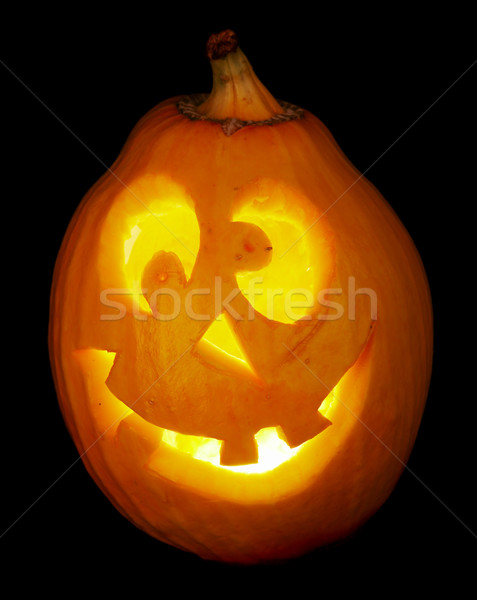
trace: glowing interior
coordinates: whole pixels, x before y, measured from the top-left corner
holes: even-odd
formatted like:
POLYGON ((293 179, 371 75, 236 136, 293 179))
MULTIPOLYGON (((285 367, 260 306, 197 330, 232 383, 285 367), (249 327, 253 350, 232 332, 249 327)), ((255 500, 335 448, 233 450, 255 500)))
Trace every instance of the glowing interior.
MULTIPOLYGON (((162 441, 175 449, 188 455, 195 459, 207 462, 219 468, 239 473, 264 473, 274 469, 298 454, 310 441, 291 449, 280 437, 277 427, 270 427, 259 430, 255 436, 258 448, 258 463, 236 466, 220 465, 220 440, 197 436, 185 435, 165 429, 163 430, 162 441)), ((332 409, 335 405, 335 398, 339 392, 339 384, 323 401, 319 412, 331 419, 332 409)))
POLYGON ((241 349, 237 340, 229 326, 221 314, 221 317, 215 320, 208 329, 206 334, 203 339, 220 351, 224 352, 247 365, 246 359, 241 349))
POLYGON ((206 333, 196 345, 195 350, 198 354, 210 364, 214 366, 245 377, 255 374, 254 370, 247 360, 234 333, 223 316, 221 316, 213 321, 206 333))
POLYGON ((276 428, 271 427, 260 430, 255 437, 258 445, 259 457, 258 463, 238 466, 225 466, 220 464, 220 441, 216 439, 182 435, 172 431, 164 430, 162 441, 182 452, 186 453, 199 460, 206 461, 218 467, 237 472, 248 473, 262 473, 273 469, 297 454, 300 447, 291 449, 284 441, 280 439, 276 428))

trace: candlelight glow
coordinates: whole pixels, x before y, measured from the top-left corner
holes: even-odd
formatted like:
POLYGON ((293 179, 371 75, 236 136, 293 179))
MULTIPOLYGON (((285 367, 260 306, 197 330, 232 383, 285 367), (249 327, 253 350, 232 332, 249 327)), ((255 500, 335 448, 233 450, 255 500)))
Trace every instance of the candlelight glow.
POLYGON ((299 452, 300 446, 292 449, 280 438, 275 427, 261 429, 255 436, 258 446, 259 458, 258 463, 238 466, 225 466, 220 464, 220 441, 212 438, 205 438, 184 435, 168 430, 164 430, 162 441, 182 452, 186 453, 198 460, 206 461, 218 467, 241 473, 262 473, 272 470, 299 452))
MULTIPOLYGON (((280 436, 278 427, 268 427, 260 430, 255 436, 258 447, 258 463, 236 466, 220 465, 220 453, 221 441, 216 439, 182 434, 167 429, 163 429, 162 441, 180 452, 184 453, 197 460, 208 462, 219 468, 234 472, 254 474, 263 473, 273 470, 285 462, 296 456, 312 439, 294 448, 290 448, 280 436)), ((339 382, 322 403, 319 413, 330 418, 336 405, 336 400, 339 396, 340 383, 339 382)))

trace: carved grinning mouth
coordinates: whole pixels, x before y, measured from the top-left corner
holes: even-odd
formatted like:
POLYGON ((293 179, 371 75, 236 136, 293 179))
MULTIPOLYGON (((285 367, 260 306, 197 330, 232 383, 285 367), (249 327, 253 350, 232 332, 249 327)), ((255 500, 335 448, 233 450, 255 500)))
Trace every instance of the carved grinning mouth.
MULTIPOLYGON (((150 449, 150 459, 151 465, 160 458, 162 444, 191 459, 207 463, 219 468, 239 473, 258 474, 273 470, 301 452, 302 445, 291 449, 281 437, 278 427, 266 427, 256 433, 259 457, 256 463, 236 466, 222 465, 220 459, 221 440, 213 438, 185 434, 153 425, 141 417, 117 398, 108 388, 105 382, 112 367, 115 357, 114 352, 89 348, 75 351, 74 356, 81 369, 90 400, 90 408, 95 419, 98 439, 105 435, 115 435, 129 419, 133 418, 135 434, 141 436, 141 430, 147 431, 149 438, 155 439, 150 449)), ((329 394, 320 408, 321 414, 331 416, 334 403, 334 395, 340 384, 329 394)))

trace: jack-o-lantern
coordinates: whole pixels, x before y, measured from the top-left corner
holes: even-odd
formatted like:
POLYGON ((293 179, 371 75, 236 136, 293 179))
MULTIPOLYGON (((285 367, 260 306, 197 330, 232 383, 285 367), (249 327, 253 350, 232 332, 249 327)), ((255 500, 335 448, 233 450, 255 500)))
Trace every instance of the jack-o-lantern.
POLYGON ((116 163, 86 196, 70 224, 57 261, 52 292, 50 327, 51 362, 64 419, 90 474, 115 506, 141 529, 163 541, 210 559, 249 563, 293 557, 351 534, 380 507, 394 488, 414 443, 428 390, 432 350, 432 313, 427 281, 417 251, 400 221, 375 188, 350 165, 323 124, 307 111, 274 99, 258 80, 230 31, 211 38, 208 48, 214 75, 212 94, 174 98, 155 107, 136 126, 116 163))

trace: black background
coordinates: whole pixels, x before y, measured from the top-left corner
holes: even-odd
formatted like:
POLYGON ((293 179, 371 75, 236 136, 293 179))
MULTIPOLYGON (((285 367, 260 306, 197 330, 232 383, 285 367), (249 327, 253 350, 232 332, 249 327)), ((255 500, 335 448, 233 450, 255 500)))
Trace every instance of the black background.
POLYGON ((417 12, 399 4, 373 10, 364 6, 308 9, 302 6, 185 7, 172 9, 138 5, 97 9, 83 5, 56 10, 22 9, 3 14, 0 75, 3 274, 3 383, 1 429, 1 517, 0 566, 4 583, 13 577, 18 590, 32 584, 35 590, 70 591, 82 585, 91 590, 114 593, 132 583, 138 596, 147 590, 161 595, 169 581, 179 593, 191 589, 219 597, 241 588, 255 598, 260 590, 276 593, 288 586, 298 594, 348 591, 385 594, 398 587, 429 592, 449 583, 473 588, 472 571, 476 564, 475 461, 474 239, 477 79, 477 49, 470 14, 457 8, 417 12), (49 292, 55 257, 68 222, 83 195, 115 159, 137 119, 161 100, 178 94, 209 91, 212 79, 204 48, 208 35, 226 28, 234 29, 258 76, 275 97, 306 107, 326 124, 352 162, 378 187, 406 225, 420 252, 429 277, 435 312, 435 355, 433 379, 421 429, 408 466, 390 499, 357 535, 345 543, 278 566, 238 567, 206 562, 149 538, 117 513, 88 476, 67 433, 58 408, 48 360, 47 335, 49 292))

